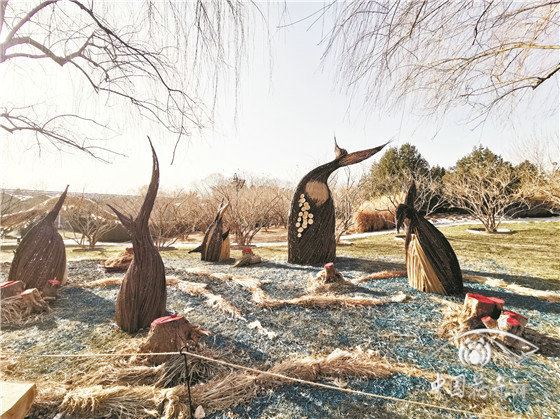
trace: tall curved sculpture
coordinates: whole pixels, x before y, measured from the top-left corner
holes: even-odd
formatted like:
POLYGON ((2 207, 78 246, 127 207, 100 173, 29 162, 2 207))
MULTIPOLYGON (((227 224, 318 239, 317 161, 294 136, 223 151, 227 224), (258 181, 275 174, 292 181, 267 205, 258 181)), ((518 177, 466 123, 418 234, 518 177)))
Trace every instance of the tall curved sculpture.
POLYGON ((159 166, 156 153, 150 140, 153 162, 152 177, 144 201, 136 218, 124 214, 110 206, 129 233, 132 239, 133 253, 133 259, 125 275, 117 297, 115 317, 116 322, 121 329, 130 333, 136 332, 141 329, 149 327, 152 321, 166 314, 166 286, 164 265, 161 257, 151 237, 148 224, 157 194, 159 182, 159 166))
POLYGON ((288 261, 295 264, 310 265, 322 264, 333 261, 336 255, 335 224, 335 210, 331 192, 327 183, 329 176, 336 170, 342 167, 358 163, 372 156, 381 150, 386 144, 373 148, 355 152, 350 154, 345 150, 340 148, 335 140, 335 159, 314 169, 304 176, 297 187, 291 205, 288 232, 288 261))
POLYGON ((407 274, 409 281, 409 285, 421 291, 450 295, 463 293, 462 273, 456 255, 447 239, 436 227, 416 211, 414 204, 416 197, 416 185, 414 180, 410 186, 404 203, 397 208, 397 231, 407 222, 405 245, 407 274))
POLYGON ((11 265, 8 277, 10 281, 21 281, 28 288, 36 288, 42 291, 46 287, 49 280, 55 279, 61 282, 65 282, 67 268, 64 242, 55 225, 56 220, 66 198, 68 185, 52 209, 48 212, 46 216, 28 231, 17 248, 11 265))

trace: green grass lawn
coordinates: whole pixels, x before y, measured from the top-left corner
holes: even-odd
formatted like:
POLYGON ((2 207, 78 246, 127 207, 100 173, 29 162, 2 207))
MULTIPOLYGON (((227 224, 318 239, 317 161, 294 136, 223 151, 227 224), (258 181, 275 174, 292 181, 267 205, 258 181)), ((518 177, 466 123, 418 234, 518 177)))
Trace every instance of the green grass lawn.
MULTIPOLYGON (((510 234, 481 235, 469 233, 467 229, 480 226, 470 225, 441 227, 441 231, 446 235, 456 252, 463 270, 478 274, 499 277, 507 281, 511 281, 535 288, 560 289, 560 226, 560 222, 520 222, 505 225, 514 232, 510 234)), ((379 269, 404 268, 404 242, 395 238, 394 234, 389 233, 356 240, 352 244, 338 247, 338 256, 364 259, 371 267, 371 261, 379 261, 379 269)), ((106 248, 98 251, 76 251, 77 247, 67 245, 67 255, 69 260, 93 259, 103 260, 122 251, 126 245, 106 248)), ((287 249, 284 245, 278 247, 260 248, 256 251, 265 258, 280 259, 287 259, 287 249)), ((175 259, 179 258, 198 259, 200 254, 188 254, 187 249, 162 251, 163 259, 175 259)), ((13 256, 13 249, 8 248, 0 251, 0 261, 9 262, 13 256)), ((239 257, 240 250, 232 250, 232 257, 239 257)))

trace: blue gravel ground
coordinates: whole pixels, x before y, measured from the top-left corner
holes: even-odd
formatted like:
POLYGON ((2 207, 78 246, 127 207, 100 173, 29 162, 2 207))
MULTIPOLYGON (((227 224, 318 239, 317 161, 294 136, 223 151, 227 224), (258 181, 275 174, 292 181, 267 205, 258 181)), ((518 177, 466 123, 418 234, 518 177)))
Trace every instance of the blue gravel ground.
MULTIPOLYGON (((520 414, 558 417, 558 407, 549 405, 559 399, 560 369, 557 358, 534 356, 520 365, 511 366, 492 363, 476 371, 459 363, 456 348, 438 336, 436 331, 442 317, 440 303, 408 287, 406 278, 366 282, 352 293, 379 297, 403 292, 411 297, 408 301, 366 308, 311 309, 292 306, 267 310, 259 309, 251 300, 251 293, 235 283, 213 280, 184 272, 186 268, 203 267, 212 271, 251 276, 263 280, 263 289, 274 298, 291 298, 304 294, 307 280, 318 268, 289 265, 284 260, 273 261, 245 268, 235 268, 227 264, 209 264, 197 260, 166 260, 167 273, 182 279, 207 283, 210 291, 221 295, 240 309, 247 321, 233 318, 205 304, 205 299, 188 295, 174 287, 168 287, 168 309, 185 314, 190 321, 202 325, 213 333, 208 344, 226 351, 235 348, 238 360, 255 367, 265 368, 290 355, 325 354, 337 348, 348 349, 358 346, 376 351, 391 360, 406 362, 423 369, 450 375, 464 375, 468 386, 474 382, 476 373, 490 382, 497 382, 499 375, 508 383, 528 383, 528 390, 525 399, 503 395, 502 407, 520 414), (263 327, 278 335, 272 339, 246 327, 253 320, 259 320, 263 327)), ((69 262, 69 284, 63 288, 52 312, 39 322, 17 329, 2 328, 2 351, 29 354, 107 349, 105 342, 119 334, 113 323, 114 302, 118 287, 96 288, 82 288, 75 284, 110 276, 98 270, 96 261, 69 262)), ((213 414, 215 418, 238 416, 249 418, 271 417, 280 418, 305 417, 309 418, 368 417, 425 417, 458 416, 433 409, 423 409, 403 404, 299 385, 287 385, 256 397, 250 404, 236 407, 232 411, 213 414)), ((398 374, 388 378, 371 380, 354 378, 347 381, 347 387, 392 397, 405 398, 456 407, 463 402, 448 395, 430 396, 430 381, 398 374)), ((544 332, 560 329, 560 305, 479 284, 467 283, 468 290, 504 298, 507 308, 528 316, 531 328, 544 332)), ((357 278, 377 269, 366 261, 340 258, 336 266, 347 279, 357 278)), ((44 367, 44 373, 71 367, 74 360, 58 360, 44 367)), ((1 280, 5 280, 7 270, 3 268, 1 280)), ((445 297, 450 300, 460 302, 459 298, 445 297)))

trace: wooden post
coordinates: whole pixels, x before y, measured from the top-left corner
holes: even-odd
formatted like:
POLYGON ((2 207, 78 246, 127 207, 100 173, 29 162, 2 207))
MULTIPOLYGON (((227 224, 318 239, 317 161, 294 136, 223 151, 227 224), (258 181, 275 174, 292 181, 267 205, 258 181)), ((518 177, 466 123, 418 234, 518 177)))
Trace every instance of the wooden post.
POLYGON ((148 136, 152 153, 153 166, 151 180, 144 201, 137 217, 127 216, 110 206, 131 236, 134 256, 123 279, 121 287, 117 296, 115 314, 115 321, 122 330, 132 333, 149 326, 152 321, 166 314, 166 292, 165 269, 162 259, 152 239, 148 225, 149 219, 157 194, 159 183, 159 165, 156 153, 148 136))
POLYGON ((304 176, 297 186, 292 200, 288 228, 288 261, 295 264, 306 265, 314 265, 323 264, 334 260, 336 256, 335 223, 335 213, 332 195, 327 183, 329 177, 336 169, 363 161, 380 151, 385 145, 352 153, 338 147, 335 138, 335 159, 314 169, 304 176))
POLYGON ((6 281, 1 283, 0 284, 0 298, 6 298, 18 295, 24 290, 24 286, 23 282, 19 281, 6 281))
POLYGON ((8 276, 11 280, 23 282, 25 288, 35 288, 42 290, 51 278, 64 278, 66 269, 66 256, 64 243, 55 225, 55 221, 66 198, 68 185, 50 212, 40 221, 28 231, 21 241, 16 250, 8 276))

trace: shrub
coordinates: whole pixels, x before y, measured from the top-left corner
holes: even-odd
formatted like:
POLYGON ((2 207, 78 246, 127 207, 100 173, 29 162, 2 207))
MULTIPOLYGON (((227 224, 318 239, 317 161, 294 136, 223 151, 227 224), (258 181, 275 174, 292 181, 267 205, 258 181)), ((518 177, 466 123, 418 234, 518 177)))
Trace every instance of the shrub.
POLYGON ((388 210, 382 210, 376 209, 373 203, 368 201, 361 205, 355 215, 355 228, 357 232, 367 232, 391 229, 395 227, 394 213, 388 210))

